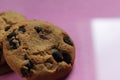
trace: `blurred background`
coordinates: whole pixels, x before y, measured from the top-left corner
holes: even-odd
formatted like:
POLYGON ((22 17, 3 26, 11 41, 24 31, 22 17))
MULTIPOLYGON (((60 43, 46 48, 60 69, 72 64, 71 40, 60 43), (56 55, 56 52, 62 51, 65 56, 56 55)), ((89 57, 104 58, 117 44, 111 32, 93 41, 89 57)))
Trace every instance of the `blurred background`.
MULTIPOLYGON (((120 80, 120 52, 120 24, 120 0, 0 0, 0 11, 12 10, 24 14, 29 19, 38 19, 51 22, 65 30, 70 35, 74 42, 76 47, 76 58, 73 70, 66 80, 120 80)), ((0 80, 24 80, 16 75, 15 73, 10 73, 12 74, 8 74, 1 76, 0 75, 0 80)))

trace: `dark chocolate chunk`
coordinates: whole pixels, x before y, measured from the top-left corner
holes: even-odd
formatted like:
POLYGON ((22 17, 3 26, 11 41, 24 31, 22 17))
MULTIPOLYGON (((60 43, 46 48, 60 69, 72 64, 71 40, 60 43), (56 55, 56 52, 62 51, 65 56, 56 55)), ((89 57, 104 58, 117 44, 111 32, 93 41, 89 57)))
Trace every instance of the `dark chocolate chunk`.
POLYGON ((36 31, 38 33, 42 31, 42 28, 38 26, 34 27, 34 28, 36 31))
POLYGON ((69 63, 67 64, 71 63, 71 56, 67 53, 63 52, 65 53, 62 53, 63 57, 63 60, 67 63, 69 63))
POLYGON ((31 70, 34 66, 32 62, 29 60, 29 62, 24 66, 28 68, 21 68, 21 73, 23 77, 26 77, 31 76, 32 73, 31 70))
POLYGON ((33 65, 32 60, 31 62, 29 58, 25 53, 24 58, 25 60, 29 60, 29 62, 25 65, 29 70, 34 67, 34 63, 33 65))
POLYGON ((61 62, 63 58, 62 53, 61 52, 57 50, 58 51, 55 51, 52 55, 54 59, 58 62, 61 62))
POLYGON ((5 31, 7 31, 13 26, 9 25, 5 27, 5 31))
POLYGON ((29 70, 34 67, 33 63, 29 60, 29 62, 25 65, 28 69, 29 70))
POLYGON ((40 38, 45 40, 48 39, 45 35, 40 35, 40 38))
POLYGON ((22 33, 26 32, 25 26, 20 26, 22 27, 19 27, 18 31, 22 32, 22 33))
POLYGON ((13 49, 17 49, 20 45, 20 43, 19 39, 18 39, 14 38, 16 39, 11 39, 9 42, 10 47, 13 49))
POLYGON ((13 49, 17 49, 17 44, 15 42, 14 43, 12 39, 11 41, 10 39, 9 44, 13 49))
POLYGON ((73 46, 73 44, 69 37, 66 35, 63 37, 64 42, 72 46, 73 46))
POLYGON ((30 75, 30 71, 28 69, 22 68, 21 69, 21 73, 23 77, 31 76, 30 75))
POLYGON ((10 33, 7 37, 8 39, 12 39, 11 38, 16 36, 16 34, 17 33, 14 32, 10 33))

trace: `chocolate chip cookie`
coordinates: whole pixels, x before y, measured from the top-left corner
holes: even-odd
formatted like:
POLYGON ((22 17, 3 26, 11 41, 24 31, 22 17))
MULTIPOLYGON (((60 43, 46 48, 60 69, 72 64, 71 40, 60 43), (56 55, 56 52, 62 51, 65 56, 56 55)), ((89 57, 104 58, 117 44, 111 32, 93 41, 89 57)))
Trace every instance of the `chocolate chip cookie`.
POLYGON ((5 62, 3 55, 3 50, 1 49, 3 49, 2 45, 3 43, 3 39, 6 34, 13 25, 19 22, 27 20, 26 19, 22 14, 15 12, 11 11, 7 11, 5 12, 1 12, 0 15, 0 74, 5 73, 8 71, 6 70, 10 71, 7 69, 5 69, 9 67, 4 67, 7 66, 7 64, 5 62), (4 66, 2 65, 6 65, 4 66))
POLYGON ((3 49, 5 58, 10 67, 17 73, 28 80, 57 80, 62 78, 69 74, 73 66, 75 54, 75 48, 73 42, 66 32, 61 29, 50 23, 36 20, 33 20, 29 21, 21 22, 15 25, 14 26, 13 28, 9 30, 8 34, 7 34, 3 43, 3 49))

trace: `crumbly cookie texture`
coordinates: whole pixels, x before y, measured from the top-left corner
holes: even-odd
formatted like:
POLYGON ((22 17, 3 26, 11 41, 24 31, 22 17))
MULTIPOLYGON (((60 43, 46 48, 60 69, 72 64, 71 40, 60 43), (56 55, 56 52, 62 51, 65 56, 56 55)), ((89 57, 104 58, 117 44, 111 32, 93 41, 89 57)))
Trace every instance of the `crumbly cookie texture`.
POLYGON ((6 60, 9 65, 15 72, 24 77, 28 80, 56 80, 64 77, 68 74, 69 74, 73 66, 75 54, 75 48, 73 42, 68 35, 68 34, 61 29, 50 23, 36 20, 31 20, 33 21, 27 21, 21 22, 15 25, 14 26, 8 33, 3 43, 3 47, 4 55, 6 60))
MULTIPOLYGON (((0 40, 1 42, 4 35, 4 30, 3 29, 6 25, 5 21, 0 17, 0 40)), ((1 48, 1 43, 0 46, 1 48)))
POLYGON ((26 20, 26 17, 21 14, 17 12, 11 11, 4 11, 6 12, 2 12, 0 13, 0 17, 2 17, 7 24, 15 24, 22 21, 26 20))
POLYGON ((5 64, 7 65, 4 59, 3 54, 3 46, 2 48, 3 44, 2 46, 3 42, 3 39, 4 37, 11 27, 14 27, 12 26, 19 22, 27 20, 26 19, 22 14, 15 12, 11 11, 7 11, 5 12, 1 12, 0 15, 0 71, 3 71, 1 72, 0 73, 0 74, 8 72, 7 71, 7 70, 9 71, 11 70, 9 70, 8 69, 8 68, 11 69, 8 67, 7 67, 1 66, 5 64), (1 69, 5 69, 5 70, 1 70, 1 69), (3 67, 5 68, 2 68, 3 67))
POLYGON ((15 12, 11 11, 7 11, 5 12, 1 12, 0 15, 0 38, 1 40, 4 36, 4 35, 13 25, 22 21, 25 21, 26 19, 22 14, 15 12))

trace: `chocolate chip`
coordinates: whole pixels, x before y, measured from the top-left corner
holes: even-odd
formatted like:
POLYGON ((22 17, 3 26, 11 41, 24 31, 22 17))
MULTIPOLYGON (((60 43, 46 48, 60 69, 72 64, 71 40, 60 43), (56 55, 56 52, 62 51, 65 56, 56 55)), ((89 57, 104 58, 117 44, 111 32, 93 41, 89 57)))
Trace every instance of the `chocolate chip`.
POLYGON ((64 42, 72 46, 73 46, 73 44, 69 37, 66 35, 63 37, 64 42))
POLYGON ((33 64, 29 59, 29 62, 25 65, 28 69, 29 71, 32 67, 33 68, 34 65, 33 64))
POLYGON ((31 76, 32 73, 31 70, 34 66, 32 62, 29 60, 29 62, 24 66, 28 68, 21 68, 21 73, 23 77, 31 76))
POLYGON ((40 35, 40 38, 45 40, 48 39, 45 35, 40 35))
POLYGON ((19 39, 18 39, 14 38, 16 39, 11 39, 9 42, 10 47, 13 49, 17 49, 20 45, 20 43, 19 39))
POLYGON ((67 53, 62 53, 63 57, 63 59, 66 63, 70 64, 68 63, 71 63, 71 56, 67 53))
POLYGON ((36 31, 38 33, 42 31, 42 28, 38 26, 34 27, 34 28, 36 31))
POLYGON ((13 49, 17 49, 17 44, 15 42, 14 43, 12 39, 11 41, 10 39, 9 44, 13 49))
POLYGON ((19 27, 18 31, 22 32, 22 33, 26 32, 25 26, 20 26, 22 27, 19 27))
POLYGON ((53 58, 58 62, 61 62, 63 58, 63 57, 60 51, 58 50, 52 53, 54 54, 52 54, 53 58))
POLYGON ((16 36, 16 34, 17 33, 14 32, 10 33, 7 37, 8 39, 12 39, 11 38, 16 36))
POLYGON ((5 31, 7 31, 13 26, 9 25, 5 27, 5 31))
POLYGON ((29 61, 25 66, 29 69, 33 68, 34 66, 32 62, 31 60, 30 62, 29 56, 28 58, 27 54, 25 54, 24 57, 25 60, 29 60, 29 61))
POLYGON ((23 77, 31 76, 30 75, 30 71, 28 69, 22 68, 21 69, 21 73, 23 77))

